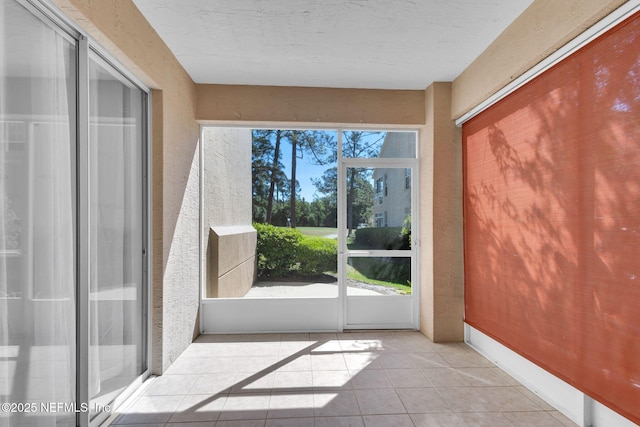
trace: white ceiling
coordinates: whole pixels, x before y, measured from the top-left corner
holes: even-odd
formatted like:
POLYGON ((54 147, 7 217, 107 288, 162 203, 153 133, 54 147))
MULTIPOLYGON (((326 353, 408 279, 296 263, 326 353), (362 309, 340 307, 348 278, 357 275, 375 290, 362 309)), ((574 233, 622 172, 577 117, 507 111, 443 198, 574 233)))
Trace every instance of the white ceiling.
POLYGON ((435 81, 453 81, 533 0, 134 0, 135 3, 191 76, 196 83, 394 89, 423 89, 435 81))

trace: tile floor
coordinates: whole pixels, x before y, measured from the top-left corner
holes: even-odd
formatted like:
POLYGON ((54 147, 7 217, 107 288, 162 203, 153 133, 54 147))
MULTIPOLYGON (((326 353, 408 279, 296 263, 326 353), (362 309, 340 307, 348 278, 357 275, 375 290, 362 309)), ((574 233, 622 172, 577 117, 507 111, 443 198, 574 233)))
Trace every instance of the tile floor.
POLYGON ((287 426, 301 427, 384 426, 492 426, 576 426, 572 422, 465 344, 434 344, 418 332, 381 332, 373 331, 336 334, 202 335, 173 364, 164 375, 146 382, 137 394, 120 412, 111 425, 121 427, 128 425, 177 427, 228 426, 264 427, 287 426))

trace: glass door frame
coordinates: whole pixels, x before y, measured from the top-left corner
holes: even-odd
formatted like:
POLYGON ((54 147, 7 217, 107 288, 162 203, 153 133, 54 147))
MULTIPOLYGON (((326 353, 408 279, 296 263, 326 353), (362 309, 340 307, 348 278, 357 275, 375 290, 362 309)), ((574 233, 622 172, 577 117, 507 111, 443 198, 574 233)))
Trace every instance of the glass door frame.
POLYGON ((76 138, 71 143, 75 150, 76 207, 75 211, 76 243, 75 253, 76 307, 76 360, 75 385, 76 425, 85 427, 99 425, 111 416, 111 412, 125 401, 142 383, 150 374, 152 357, 150 341, 152 330, 150 315, 152 311, 151 291, 152 247, 150 239, 152 231, 152 181, 151 120, 151 90, 97 43, 85 33, 67 16, 46 0, 14 0, 47 25, 76 45, 76 138), (90 127, 89 110, 89 61, 91 55, 95 55, 105 62, 124 79, 142 91, 143 95, 142 128, 142 213, 142 243, 143 249, 142 264, 142 316, 143 350, 145 365, 143 372, 102 411, 91 418, 92 405, 89 387, 90 330, 89 319, 90 292, 89 285, 91 276, 90 263, 90 226, 89 222, 90 202, 89 131, 90 127))
POLYGON ((152 255, 150 238, 152 230, 151 169, 152 162, 150 142, 151 138, 151 91, 109 54, 85 35, 79 34, 78 39, 78 136, 77 144, 78 160, 78 220, 79 224, 78 243, 78 294, 77 389, 77 401, 88 405, 89 411, 79 411, 77 421, 79 426, 96 426, 101 424, 112 415, 113 411, 135 392, 149 376, 151 371, 151 348, 149 344, 152 331, 150 316, 152 311, 151 288, 152 255), (117 77, 140 90, 143 96, 142 103, 142 145, 141 149, 142 195, 142 262, 142 326, 142 351, 144 355, 144 368, 140 375, 106 406, 101 406, 99 411, 91 418, 96 405, 92 400, 89 388, 91 340, 90 334, 91 326, 90 300, 91 262, 91 205, 90 129, 89 62, 94 61, 116 73, 117 77))
POLYGON ((408 132, 415 133, 415 158, 344 158, 342 149, 343 145, 342 137, 345 131, 359 130, 372 131, 372 129, 364 129, 342 128, 338 129, 338 261, 339 297, 342 307, 341 323, 344 329, 419 329, 419 303, 420 299, 419 272, 419 221, 412 220, 411 245, 410 250, 349 250, 347 246, 347 169, 352 167, 363 168, 394 168, 411 169, 411 218, 419 218, 418 202, 419 198, 419 160, 420 132, 416 129, 399 129, 382 127, 382 132, 408 132), (350 256, 367 257, 406 257, 411 259, 411 296, 349 296, 347 292, 347 276, 346 265, 350 256), (379 313, 384 308, 391 308, 395 306, 397 310, 402 310, 408 307, 411 311, 408 321, 403 322, 391 323, 383 317, 371 316, 369 321, 354 323, 349 322, 349 310, 357 310, 356 306, 349 307, 350 299, 370 313, 379 313))

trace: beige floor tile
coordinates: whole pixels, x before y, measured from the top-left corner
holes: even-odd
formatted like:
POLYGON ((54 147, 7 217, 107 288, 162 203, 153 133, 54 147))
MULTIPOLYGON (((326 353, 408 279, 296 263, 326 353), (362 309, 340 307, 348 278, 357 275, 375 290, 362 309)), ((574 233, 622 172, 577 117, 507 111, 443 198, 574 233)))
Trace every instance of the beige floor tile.
POLYGON ((198 395, 187 395, 182 400, 171 417, 169 421, 173 423, 178 422, 189 422, 212 421, 216 421, 223 409, 226 399, 226 395, 220 396, 198 395))
POLYGON ((486 395, 490 402, 490 411, 500 411, 504 412, 517 411, 540 411, 540 408, 531 400, 517 391, 515 387, 477 387, 485 397, 486 395))
MULTIPOLYGON (((161 424, 151 423, 143 423, 141 424, 137 423, 135 424, 113 424, 111 425, 116 425, 119 427, 155 427, 162 426, 165 424, 159 423, 161 424)), ((169 426, 173 427, 175 425, 173 424, 169 424, 169 426)), ((177 425, 179 424, 174 424, 177 425)), ((211 425, 210 423, 209 426, 211 425)), ((198 427, 200 426, 195 426, 198 427)))
POLYGON ((343 417, 315 417, 315 427, 364 427, 364 423, 362 417, 358 416, 347 416, 343 417))
POLYGON ((153 378, 152 382, 142 391, 142 395, 174 395, 182 396, 188 394, 193 385, 199 377, 199 375, 190 375, 185 374, 181 375, 164 375, 159 377, 153 378))
POLYGON ((394 388, 416 388, 433 387, 429 381, 422 373, 421 369, 389 369, 385 371, 391 383, 394 388))
POLYGON ((471 350, 460 352, 449 351, 442 353, 440 353, 444 359, 450 366, 458 368, 469 367, 467 368, 478 367, 496 367, 491 362, 478 353, 471 350))
POLYGON ((466 423, 455 413, 428 413, 424 414, 409 414, 416 427, 468 427, 466 423))
POLYGON ((488 396, 483 394, 480 387, 447 387, 437 389, 443 398, 454 412, 486 412, 490 411, 491 402, 488 396))
POLYGON ((311 363, 313 371, 342 370, 340 371, 347 370, 346 364, 343 355, 340 353, 333 354, 311 354, 311 363))
POLYGON ((358 416, 361 414, 357 399, 354 391, 348 390, 343 391, 329 392, 314 392, 314 401, 315 415, 320 417, 339 416, 358 416))
POLYGON ((310 417, 308 418, 295 418, 273 419, 267 419, 266 422, 265 427, 315 427, 315 422, 314 418, 310 417))
POLYGON ((199 373, 235 373, 239 372, 242 361, 242 358, 232 357, 211 357, 203 360, 201 368, 199 373))
POLYGON ((548 414, 561 423, 561 425, 562 425, 566 427, 576 427, 577 425, 562 413, 556 410, 552 411, 548 411, 548 414))
POLYGON ((115 424, 141 424, 146 423, 159 425, 166 422, 170 419, 181 400, 173 396, 140 396, 124 409, 121 414, 116 420, 115 424))
POLYGON ((269 372, 277 369, 281 360, 279 356, 246 356, 238 359, 239 367, 239 372, 250 373, 255 373, 265 371, 269 372))
POLYGON ((233 385, 230 390, 230 394, 247 393, 269 393, 273 387, 275 376, 275 372, 265 373, 241 373, 243 372, 237 374, 233 385))
POLYGON ((190 394, 202 394, 213 395, 225 393, 228 393, 231 388, 235 383, 236 375, 234 374, 200 374, 193 384, 189 391, 190 394))
POLYGON ((532 401, 541 409, 547 411, 553 411, 556 409, 549 404, 539 396, 532 391, 523 386, 519 385, 515 387, 517 391, 532 401))
POLYGON ((340 346, 342 351, 347 352, 373 352, 377 351, 377 343, 375 340, 361 339, 339 339, 340 346))
POLYGON ((411 419, 409 415, 405 414, 396 414, 392 415, 368 415, 362 416, 366 427, 414 427, 414 424, 411 419))
POLYGON ((349 371, 340 371, 336 370, 334 371, 313 371, 312 376, 313 388, 316 389, 330 390, 337 389, 352 389, 351 376, 349 371))
POLYGON ((311 350, 311 354, 334 353, 339 353, 343 350, 338 339, 332 339, 330 340, 318 342, 319 345, 315 346, 311 350))
POLYGON ((311 390, 313 386, 312 371, 299 371, 281 372, 279 371, 275 373, 273 385, 273 389, 280 392, 285 391, 311 390))
MULTIPOLYGON (((263 419, 259 420, 227 420, 219 421, 215 423, 215 427, 264 427, 266 423, 266 420, 263 419)), ((189 425, 184 427, 190 427, 189 425)), ((200 426, 195 426, 198 427, 200 426)))
POLYGON ((267 413, 269 408, 270 394, 238 394, 236 395, 229 395, 226 400, 222 411, 218 419, 222 421, 229 420, 255 420, 266 419, 267 413))
POLYGON ((303 354, 294 356, 290 356, 286 357, 281 354, 280 356, 283 360, 281 361, 277 370, 280 371, 312 371, 311 360, 311 356, 307 354, 303 354))
POLYGON ((284 338, 287 340, 280 343, 279 357, 283 359, 287 357, 301 355, 306 354, 310 354, 311 350, 315 347, 312 346, 315 345, 312 341, 304 340, 297 340, 284 338))
POLYGON ((352 374, 351 382, 354 389, 369 389, 392 388, 392 384, 384 370, 375 370, 365 370, 352 374))
POLYGON ((323 343, 332 340, 337 340, 337 334, 335 333, 309 333, 309 340, 313 341, 314 342, 323 343))
MULTIPOLYGON (((170 422, 164 425, 166 427, 210 427, 217 426, 218 424, 212 421, 202 421, 198 422, 170 422)), ((132 427, 139 427, 136 425, 132 425, 132 427)), ((159 427, 158 425, 154 425, 153 427, 159 427)))
POLYGON ((515 386, 519 386, 521 385, 518 380, 517 380, 510 375, 499 367, 494 367, 496 368, 492 368, 496 373, 497 375, 501 377, 510 385, 515 386))
POLYGON ((426 379, 427 378, 434 387, 464 387, 470 385, 466 377, 459 372, 454 368, 430 368, 421 370, 426 379))
POLYGON ((503 413, 497 412, 480 412, 476 413, 473 412, 469 413, 461 413, 457 415, 464 421, 467 426, 478 427, 513 427, 512 423, 505 417, 503 413))
POLYGON ((359 371, 367 369, 382 369, 382 367, 377 360, 381 353, 369 352, 365 352, 363 353, 348 353, 344 354, 344 359, 346 364, 349 371, 359 371))
POLYGON ((561 427, 563 424, 552 416, 546 412, 535 411, 537 412, 507 412, 503 413, 504 417, 508 419, 514 426, 519 427, 561 427))
POLYGON ((180 357, 165 371, 164 375, 175 375, 188 374, 186 375, 198 374, 202 372, 203 367, 207 365, 209 358, 205 357, 200 357, 186 358, 180 357))
POLYGON ((347 333, 206 335, 197 338, 162 376, 145 386, 136 398, 132 398, 113 425, 164 426, 266 427, 271 426, 361 427, 367 425, 433 427, 575 426, 572 422, 466 344, 435 344, 416 331, 360 331, 347 333))
POLYGON ((496 368, 482 367, 477 367, 473 368, 458 368, 457 372, 464 376, 468 383, 473 386, 510 386, 511 384, 501 375, 496 370, 496 368))
POLYGON ((414 359, 406 354, 383 353, 376 359, 384 369, 389 369, 416 368, 417 368, 414 359))
POLYGON ((407 413, 401 401, 393 389, 367 389, 363 390, 354 390, 362 415, 375 415, 398 414, 407 413))
POLYGON ((451 412, 451 408, 436 389, 432 388, 408 388, 404 389, 397 389, 396 391, 408 413, 426 413, 451 412))
POLYGON ((439 353, 433 352, 411 352, 406 355, 412 359, 413 363, 416 368, 445 368, 450 366, 443 357, 439 353))
POLYGON ((272 393, 269 405, 267 418, 297 418, 314 417, 314 397, 312 393, 281 393, 272 393))

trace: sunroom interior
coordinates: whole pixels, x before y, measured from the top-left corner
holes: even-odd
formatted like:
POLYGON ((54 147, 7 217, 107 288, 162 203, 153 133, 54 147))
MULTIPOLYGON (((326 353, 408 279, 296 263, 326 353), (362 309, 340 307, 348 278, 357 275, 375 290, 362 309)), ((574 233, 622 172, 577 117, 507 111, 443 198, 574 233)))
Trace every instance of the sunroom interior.
MULTIPOLYGON (((466 343, 580 426, 632 426, 640 424, 640 286, 640 206, 640 2, 636 0, 453 2, 340 2, 178 1, 0 0, 0 144, 2 222, 0 232, 0 399, 11 404, 0 412, 0 425, 97 425, 114 421, 113 414, 152 377, 163 376, 198 337, 245 333, 339 333, 385 329, 417 331, 433 343, 466 343), (384 299, 350 295, 343 279, 332 298, 215 298, 210 284, 213 261, 229 264, 228 284, 254 277, 255 237, 251 216, 251 129, 312 129, 335 132, 338 147, 349 130, 411 134, 416 146, 411 158, 352 159, 338 156, 338 177, 352 168, 394 168, 410 177, 413 238, 410 251, 351 252, 339 239, 338 265, 350 257, 405 257, 411 260, 411 295, 384 299)), ((346 228, 346 192, 338 189, 338 238, 346 228)))

